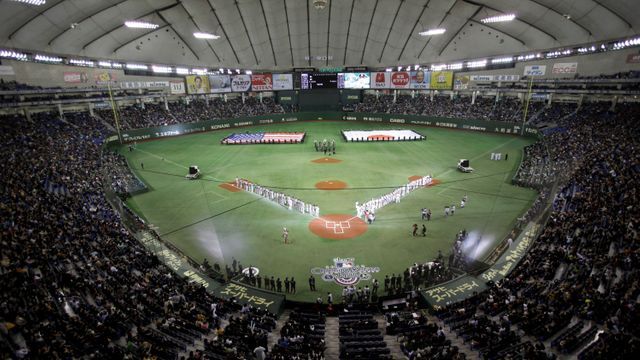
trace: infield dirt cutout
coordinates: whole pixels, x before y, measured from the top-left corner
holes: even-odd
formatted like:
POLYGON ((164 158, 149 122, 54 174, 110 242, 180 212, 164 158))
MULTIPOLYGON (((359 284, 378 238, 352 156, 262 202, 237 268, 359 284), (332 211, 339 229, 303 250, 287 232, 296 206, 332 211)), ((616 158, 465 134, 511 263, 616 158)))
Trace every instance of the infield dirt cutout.
POLYGON ((353 215, 339 214, 329 214, 313 219, 309 224, 309 230, 318 236, 326 239, 341 240, 353 238, 364 234, 367 230, 367 223, 363 220, 353 215))
POLYGON ((329 164, 333 164, 342 162, 343 161, 335 158, 327 157, 316 159, 311 161, 314 163, 329 164))
MULTIPOLYGON (((436 179, 432 179, 432 180, 431 184, 425 186, 425 187, 429 187, 438 185, 442 182, 440 180, 436 179)), ((413 175, 408 178, 409 181, 414 181, 419 179, 423 176, 413 175)))
POLYGON ((231 192, 240 192, 241 190, 235 186, 233 182, 228 182, 230 183, 223 183, 219 184, 219 187, 223 189, 227 190, 231 192))
POLYGON ((329 180, 327 181, 322 181, 315 184, 315 187, 320 190, 339 190, 347 188, 347 183, 337 180, 329 180))

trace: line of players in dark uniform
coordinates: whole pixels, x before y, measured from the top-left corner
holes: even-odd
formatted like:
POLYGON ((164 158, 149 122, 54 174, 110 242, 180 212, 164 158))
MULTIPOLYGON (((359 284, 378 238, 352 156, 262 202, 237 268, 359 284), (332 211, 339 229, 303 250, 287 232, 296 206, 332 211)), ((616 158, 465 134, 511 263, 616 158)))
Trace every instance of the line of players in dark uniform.
POLYGON ((332 140, 323 139, 322 141, 314 140, 314 147, 316 152, 323 152, 325 156, 326 155, 329 154, 329 155, 333 154, 334 156, 336 153, 336 147, 335 140, 331 139, 332 140))

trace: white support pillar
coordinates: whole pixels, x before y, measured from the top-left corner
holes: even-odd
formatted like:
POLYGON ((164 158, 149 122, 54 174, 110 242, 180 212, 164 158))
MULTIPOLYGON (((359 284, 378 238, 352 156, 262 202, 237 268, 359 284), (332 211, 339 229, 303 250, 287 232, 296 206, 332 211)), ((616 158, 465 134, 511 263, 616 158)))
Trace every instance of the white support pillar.
POLYGON ((476 101, 477 93, 477 91, 473 91, 472 93, 471 104, 474 105, 476 101))
POLYGON ((88 108, 90 116, 95 116, 94 111, 94 107, 95 109, 94 103, 89 102, 88 104, 88 108))
POLYGON ((62 118, 63 118, 64 113, 63 110, 62 106, 59 102, 59 104, 57 104, 57 108, 61 119, 62 118))
POLYGON ((431 90, 430 93, 430 101, 433 102, 434 100, 434 95, 435 91, 433 90, 431 90))
MULTIPOLYGON (((245 94, 243 91, 241 94, 242 103, 244 104, 245 102, 245 94)), ((226 99, 226 94, 225 97, 226 99)))
POLYGON ((496 93, 495 102, 498 102, 500 97, 500 93, 498 90, 496 93))
POLYGON ((412 90, 411 94, 411 98, 414 99, 415 99, 415 97, 416 91, 414 90, 412 90))
POLYGON ((619 99, 618 95, 615 95, 612 100, 612 104, 609 110, 613 112, 615 109, 619 99))
POLYGON ((28 121, 29 121, 33 120, 31 119, 31 115, 28 109, 27 108, 23 108, 22 110, 25 117, 28 121))
POLYGON ((553 100, 553 97, 554 93, 549 93, 548 96, 548 100, 546 105, 545 108, 550 108, 552 104, 553 100))
POLYGON ((169 111, 168 102, 166 95, 164 98, 163 96, 163 100, 166 112, 167 111, 169 111))
POLYGON ((397 95, 398 90, 394 89, 393 98, 393 103, 396 103, 397 95))
POLYGON ((455 94, 452 90, 450 93, 450 99, 453 100, 454 100, 455 96, 455 94))
POLYGON ((379 90, 375 90, 375 95, 377 101, 379 98, 380 91, 379 90))

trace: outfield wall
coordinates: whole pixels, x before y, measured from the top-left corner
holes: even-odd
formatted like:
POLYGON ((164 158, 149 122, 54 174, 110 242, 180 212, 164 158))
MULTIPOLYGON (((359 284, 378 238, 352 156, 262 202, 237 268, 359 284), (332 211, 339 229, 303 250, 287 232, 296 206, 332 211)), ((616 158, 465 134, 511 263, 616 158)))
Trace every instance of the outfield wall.
POLYGON ((285 123, 303 121, 322 120, 345 121, 345 127, 352 127, 347 122, 359 122, 390 123, 402 125, 430 126, 473 131, 520 135, 535 137, 539 136, 537 128, 530 126, 524 126, 524 131, 521 123, 511 123, 494 121, 458 119, 417 115, 387 114, 340 112, 299 112, 293 113, 277 114, 229 119, 220 119, 204 121, 195 123, 179 124, 141 129, 122 131, 122 138, 124 142, 150 140, 193 133, 249 126, 285 123))

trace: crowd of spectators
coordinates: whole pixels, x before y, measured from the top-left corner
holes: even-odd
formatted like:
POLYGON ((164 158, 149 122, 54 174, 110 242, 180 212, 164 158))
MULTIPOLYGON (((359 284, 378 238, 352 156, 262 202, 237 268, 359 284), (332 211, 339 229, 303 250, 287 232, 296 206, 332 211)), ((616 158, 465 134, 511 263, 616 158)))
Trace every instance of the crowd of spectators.
POLYGON ((479 341, 479 345, 486 347, 488 339, 496 339, 496 329, 508 335, 496 350, 507 350, 522 354, 539 346, 525 343, 509 334, 516 328, 538 340, 550 339, 564 329, 556 346, 563 352, 575 351, 587 344, 599 333, 604 337, 585 350, 582 358, 591 358, 606 349, 610 358, 625 358, 638 351, 638 323, 640 316, 637 299, 640 294, 638 258, 638 177, 640 169, 637 147, 640 107, 636 104, 617 104, 615 112, 609 111, 610 103, 587 103, 578 112, 562 121, 563 131, 552 132, 543 139, 548 146, 552 163, 566 165, 558 168, 561 187, 553 202, 553 210, 539 238, 520 264, 508 277, 496 284, 488 291, 462 303, 447 307, 438 313, 442 318, 453 317, 451 321, 464 330, 458 333, 472 333, 471 341, 479 341), (568 328, 573 319, 582 319, 594 324, 578 331, 568 328), (625 344, 614 348, 603 339, 614 339, 625 344), (481 321, 488 326, 477 326, 481 321))
MULTIPOLYGON (((523 122, 525 104, 519 98, 502 96, 497 102, 495 96, 487 97, 477 97, 472 105, 472 98, 464 94, 453 97, 438 95, 434 96, 433 100, 428 96, 419 94, 414 97, 403 95, 397 96, 395 102, 393 95, 365 95, 362 102, 356 105, 355 111, 364 112, 419 115, 445 117, 464 119, 473 119, 512 122, 523 122)), ((535 114, 545 106, 543 102, 536 101, 529 104, 528 114, 535 114)))
MULTIPOLYGON (((118 112, 121 129, 125 130, 194 122, 218 119, 236 118, 246 116, 252 116, 265 115, 285 112, 284 108, 274 102, 273 98, 265 97, 261 101, 255 97, 246 97, 244 103, 239 96, 225 100, 221 98, 203 99, 195 99, 188 103, 181 101, 167 103, 168 111, 163 103, 145 103, 143 108, 141 104, 119 107, 118 112)), ((116 125, 113 116, 113 110, 109 109, 97 110, 98 115, 114 126, 116 125)))
MULTIPOLYGON (((119 216, 105 200, 100 173, 106 169, 101 149, 103 141, 108 132, 101 122, 84 113, 71 114, 62 119, 56 114, 41 113, 32 115, 32 122, 21 116, 0 116, 1 156, 8 171, 3 171, 0 192, 1 243, 0 288, 7 290, 0 293, 0 354, 21 358, 80 358, 89 357, 112 358, 175 358, 201 338, 215 336, 214 330, 221 326, 221 319, 241 308, 232 301, 223 301, 206 292, 203 287, 177 276, 154 256, 123 227, 119 216)), ((264 329, 272 327, 273 321, 255 319, 274 319, 259 309, 248 309, 242 315, 239 326, 234 319, 227 334, 243 337, 251 333, 242 321, 248 320, 264 329)))
POLYGON ((326 315, 319 311, 301 311, 297 310, 290 313, 288 320, 283 326, 281 330, 281 337, 274 346, 269 357, 270 360, 319 360, 323 359, 325 348, 325 323, 326 315))

